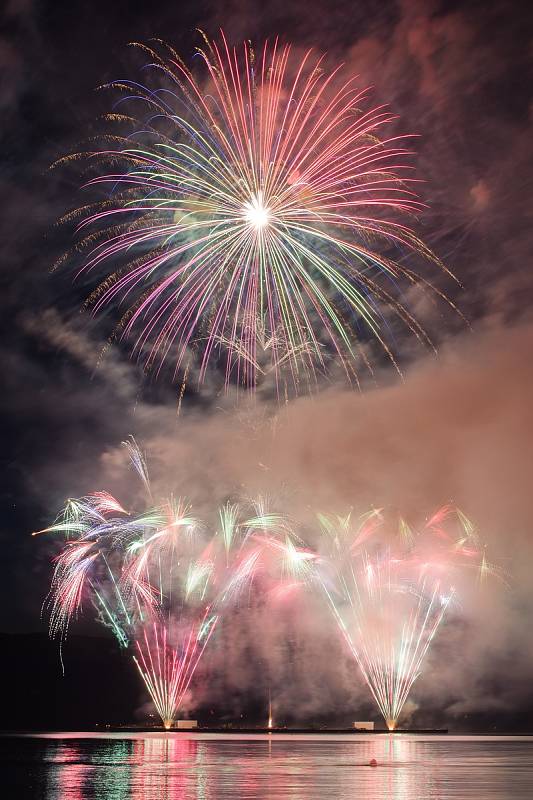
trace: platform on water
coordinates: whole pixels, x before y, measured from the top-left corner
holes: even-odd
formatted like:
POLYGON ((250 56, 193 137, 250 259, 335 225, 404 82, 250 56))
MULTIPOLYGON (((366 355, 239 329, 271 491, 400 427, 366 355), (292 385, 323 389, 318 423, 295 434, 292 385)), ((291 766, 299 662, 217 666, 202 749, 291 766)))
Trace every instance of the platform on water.
POLYGON ((189 733, 230 734, 303 734, 330 735, 349 734, 354 736, 367 735, 381 735, 386 734, 390 735, 403 734, 432 735, 443 735, 448 733, 448 728, 436 729, 397 729, 391 732, 387 729, 361 730, 350 728, 307 728, 229 727, 193 727, 189 728, 181 727, 168 730, 161 726, 139 726, 110 727, 105 730, 121 732, 163 732, 171 734, 189 733))

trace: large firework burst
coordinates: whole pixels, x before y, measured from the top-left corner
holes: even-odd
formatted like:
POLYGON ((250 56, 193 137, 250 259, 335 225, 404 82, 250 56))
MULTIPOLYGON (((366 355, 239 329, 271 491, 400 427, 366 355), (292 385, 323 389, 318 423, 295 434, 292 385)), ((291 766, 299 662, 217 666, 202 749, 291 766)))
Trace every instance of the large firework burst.
POLYGON ((444 297, 412 269, 412 260, 426 259, 444 269, 403 218, 421 210, 409 177, 407 137, 390 133, 391 113, 383 107, 371 108, 353 76, 344 78, 340 67, 329 71, 325 57, 308 52, 301 58, 292 55, 291 46, 267 42, 257 54, 247 42, 239 49, 230 48, 222 34, 221 44, 205 39, 197 75, 168 46, 143 47, 152 60, 150 86, 123 80, 111 85, 126 94, 107 118, 128 131, 106 137, 106 145, 94 154, 101 166, 87 184, 107 189, 106 199, 77 211, 85 258, 82 270, 101 280, 89 299, 95 311, 115 302, 123 309, 117 332, 134 340, 134 351, 147 368, 159 368, 169 356, 179 374, 198 358, 200 381, 212 361, 222 368, 227 381, 254 387, 261 375, 274 374, 276 383, 310 384, 321 374, 341 368, 348 378, 357 381, 360 363, 372 370, 366 344, 373 339, 394 362, 392 317, 399 319, 420 341, 431 345, 429 337, 402 300, 402 291, 415 284, 444 297))

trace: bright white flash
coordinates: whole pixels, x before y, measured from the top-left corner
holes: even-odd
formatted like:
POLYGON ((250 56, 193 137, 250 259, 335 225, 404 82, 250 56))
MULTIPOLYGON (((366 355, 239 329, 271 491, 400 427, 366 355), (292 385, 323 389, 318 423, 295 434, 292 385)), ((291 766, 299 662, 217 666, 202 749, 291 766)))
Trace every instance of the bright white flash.
POLYGON ((269 212, 263 201, 262 193, 258 191, 257 195, 252 196, 251 200, 245 203, 243 216, 247 223, 254 227, 256 230, 260 230, 269 224, 269 212))

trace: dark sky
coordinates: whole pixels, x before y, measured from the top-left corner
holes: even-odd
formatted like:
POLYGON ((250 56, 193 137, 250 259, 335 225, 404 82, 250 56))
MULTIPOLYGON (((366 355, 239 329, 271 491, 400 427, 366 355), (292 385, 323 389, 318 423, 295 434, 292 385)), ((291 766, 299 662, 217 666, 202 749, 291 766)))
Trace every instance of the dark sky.
MULTIPOLYGON (((41 552, 28 533, 49 523, 65 498, 96 488, 120 440, 131 433, 156 443, 175 416, 176 387, 146 378, 118 347, 98 362, 108 329, 107 322, 78 313, 84 294, 66 267, 51 275, 53 262, 70 246, 70 230, 53 226, 60 215, 79 204, 78 182, 72 170, 50 170, 48 166, 97 129, 96 119, 111 102, 94 88, 110 80, 132 75, 139 65, 127 42, 160 37, 170 42, 188 59, 197 43, 196 26, 214 35, 220 25, 236 41, 245 37, 257 42, 276 33, 300 47, 311 45, 328 52, 375 87, 376 101, 389 103, 405 129, 419 134, 417 169, 425 184, 420 192, 431 207, 421 220, 421 234, 464 283, 455 298, 471 321, 477 345, 464 344, 452 319, 434 320, 451 375, 429 375, 417 396, 441 380, 448 386, 482 372, 480 382, 458 383, 454 402, 460 392, 500 393, 499 406, 516 397, 509 414, 521 423, 513 433, 513 453, 531 452, 531 427, 518 399, 531 397, 531 321, 533 224, 531 202, 533 15, 525 3, 362 0, 274 0, 270 2, 136 2, 125 0, 80 2, 5 0, 0 21, 1 209, 0 213, 2 390, 0 397, 2 436, 2 510, 0 538, 4 569, 0 589, 0 631, 41 631, 40 607, 49 576, 48 553, 41 552)), ((526 542, 527 486, 501 508, 501 518, 518 505, 516 542, 526 542)), ((481 462, 500 448, 507 422, 503 420, 497 437, 475 450, 481 462)), ((410 426, 404 395, 398 403, 401 425, 410 426)), ((438 420, 433 430, 441 448, 448 442, 438 420)), ((198 399, 188 407, 198 428, 198 399)), ((434 490, 428 503, 448 500, 448 486, 440 500, 434 490)), ((494 489, 476 485, 475 498, 494 489)), ((406 345, 404 361, 413 360, 406 345)), ((434 434, 428 422, 426 440, 434 434)))

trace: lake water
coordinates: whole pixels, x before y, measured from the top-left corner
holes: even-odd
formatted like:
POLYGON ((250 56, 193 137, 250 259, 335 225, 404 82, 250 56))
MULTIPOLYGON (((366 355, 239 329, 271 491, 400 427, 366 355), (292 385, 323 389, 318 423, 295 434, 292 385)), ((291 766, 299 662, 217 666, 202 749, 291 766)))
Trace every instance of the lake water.
POLYGON ((327 800, 334 799, 367 800, 445 800, 453 798, 530 800, 533 796, 533 737, 495 737, 388 735, 235 735, 168 733, 126 734, 56 733, 0 737, 1 796, 7 800, 186 800, 327 800), (376 768, 367 764, 376 758, 376 768))

